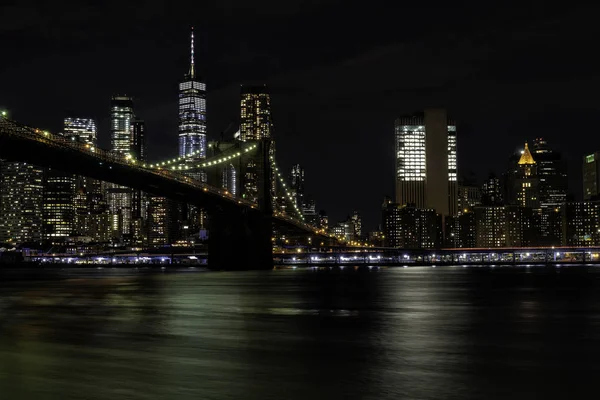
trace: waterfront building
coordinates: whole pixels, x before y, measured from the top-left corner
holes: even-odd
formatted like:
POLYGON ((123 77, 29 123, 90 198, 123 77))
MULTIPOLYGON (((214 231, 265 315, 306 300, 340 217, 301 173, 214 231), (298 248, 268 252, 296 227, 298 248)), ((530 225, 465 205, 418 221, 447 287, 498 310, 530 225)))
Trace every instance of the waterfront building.
POLYGON ((423 249, 440 247, 442 241, 441 224, 441 216, 436 213, 434 209, 422 209, 418 208, 414 205, 404 205, 390 202, 384 205, 383 212, 383 229, 387 246, 394 247, 412 249, 423 249))
POLYGON ((563 207, 562 211, 563 221, 563 245, 577 247, 600 246, 600 201, 594 200, 595 201, 572 202, 566 202, 563 207))

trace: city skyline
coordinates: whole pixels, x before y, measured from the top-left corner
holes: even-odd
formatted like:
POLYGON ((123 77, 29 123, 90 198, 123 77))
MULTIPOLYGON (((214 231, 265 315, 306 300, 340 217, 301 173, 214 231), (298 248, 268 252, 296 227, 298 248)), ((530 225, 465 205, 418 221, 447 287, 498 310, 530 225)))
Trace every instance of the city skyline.
MULTIPOLYGON (((364 213, 365 226, 372 227, 380 220, 377 210, 383 194, 393 195, 393 140, 390 134, 395 118, 427 106, 444 106, 457 122, 459 137, 459 172, 475 171, 480 181, 491 171, 501 174, 510 153, 524 142, 542 136, 555 148, 560 148, 568 164, 570 191, 581 199, 581 159, 585 152, 581 142, 599 119, 596 111, 581 105, 584 98, 573 94, 583 84, 579 81, 570 84, 573 69, 551 56, 550 48, 570 44, 570 52, 586 43, 552 37, 554 9, 540 16, 523 9, 507 23, 503 13, 477 21, 478 26, 490 25, 483 33, 493 40, 515 32, 522 41, 515 49, 513 41, 501 40, 486 51, 468 47, 476 41, 472 34, 457 31, 445 25, 435 29, 429 37, 415 41, 400 37, 382 24, 354 48, 342 47, 332 52, 330 62, 340 68, 334 77, 328 67, 328 60, 322 53, 329 41, 319 45, 318 36, 323 34, 326 18, 339 12, 351 17, 359 15, 359 9, 350 4, 342 10, 332 6, 323 8, 324 16, 315 23, 315 32, 302 39, 311 47, 301 60, 279 45, 276 36, 285 37, 283 26, 294 27, 303 20, 296 10, 284 15, 281 22, 259 31, 264 43, 241 42, 235 37, 236 24, 226 24, 232 36, 217 35, 219 29, 193 20, 168 20, 156 31, 125 27, 123 32, 130 40, 126 43, 114 43, 105 29, 90 42, 99 53, 97 63, 86 68, 85 74, 69 61, 76 44, 75 32, 89 33, 88 27, 74 30, 67 25, 57 26, 66 46, 59 46, 56 37, 35 29, 26 31, 16 21, 5 51, 21 68, 2 66, 3 76, 15 76, 0 94, 0 105, 21 121, 59 131, 64 116, 88 116, 97 119, 100 145, 106 149, 108 118, 105 109, 111 95, 121 92, 133 96, 140 114, 146 119, 150 160, 177 155, 173 137, 177 131, 176 83, 189 63, 189 27, 197 26, 197 60, 210 89, 207 95, 209 140, 218 137, 237 116, 239 84, 249 82, 266 83, 271 91, 274 123, 277 127, 279 160, 286 171, 295 163, 303 164, 312 178, 307 184, 307 191, 315 194, 319 208, 327 209, 331 220, 339 220, 356 207, 364 213), (418 62, 419 68, 405 67, 391 74, 387 71, 406 55, 419 54, 420 47, 441 48, 446 31, 462 40, 444 45, 455 60, 465 59, 484 60, 488 68, 502 55, 503 62, 482 76, 482 69, 448 69, 445 76, 427 66, 431 56, 418 62), (327 168, 335 168, 347 154, 360 151, 380 155, 368 164, 373 178, 367 181, 362 192, 354 195, 351 180, 365 168, 350 164, 348 173, 332 182, 320 173, 327 168), (18 95, 25 87, 37 85, 41 79, 61 86, 61 94, 46 90, 32 98, 18 95), (363 79, 360 91, 370 97, 369 104, 353 105, 351 76, 363 79), (537 81, 526 83, 528 77, 542 78, 555 73, 559 82, 549 94, 537 81), (128 54, 128 65, 111 65, 103 55, 109 48, 118 55, 128 54), (29 64, 33 55, 47 62, 44 71, 29 64), (568 120, 572 134, 580 140, 571 140, 562 128, 568 120), (497 143, 492 152, 484 146, 492 136, 497 143), (79 84, 86 86, 86 96, 75 96, 79 84), (531 35, 522 32, 528 27, 545 35, 531 35), (524 54, 521 50, 532 47, 540 49, 534 54, 524 54), (310 110, 313 123, 302 117, 310 110), (516 91, 522 94, 516 100, 509 94, 516 91), (578 106, 576 121, 569 121, 578 106), (255 52, 263 57, 243 56, 255 52), (492 31, 502 25, 501 34, 492 31), (501 82, 510 82, 505 89, 501 82)), ((570 10, 562 22, 564 30, 574 37, 581 31, 580 17, 591 14, 585 10, 570 10)), ((460 8, 451 12, 455 22, 472 17, 460 8)), ((590 92, 596 83, 585 70, 582 75, 590 92)), ((235 21, 243 21, 243 13, 237 10, 230 17, 235 21)), ((593 152, 600 148, 596 138, 590 138, 593 152)), ((211 11, 216 21, 226 20, 216 11, 211 11)), ((147 17, 146 23, 152 23, 154 17, 147 17)))

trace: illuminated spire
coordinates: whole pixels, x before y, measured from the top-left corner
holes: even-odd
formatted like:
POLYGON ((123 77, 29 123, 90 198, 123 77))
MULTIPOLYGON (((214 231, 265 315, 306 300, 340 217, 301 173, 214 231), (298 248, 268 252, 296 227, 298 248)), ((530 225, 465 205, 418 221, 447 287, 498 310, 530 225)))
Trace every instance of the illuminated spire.
POLYGON ((192 79, 194 78, 195 74, 194 52, 194 29, 192 25, 191 30, 191 50, 190 69, 189 74, 192 79))
POLYGON ((519 161, 518 162, 519 165, 530 164, 534 164, 536 163, 532 156, 532 155, 528 147, 528 143, 526 142, 525 141, 525 146, 524 151, 523 151, 519 161))

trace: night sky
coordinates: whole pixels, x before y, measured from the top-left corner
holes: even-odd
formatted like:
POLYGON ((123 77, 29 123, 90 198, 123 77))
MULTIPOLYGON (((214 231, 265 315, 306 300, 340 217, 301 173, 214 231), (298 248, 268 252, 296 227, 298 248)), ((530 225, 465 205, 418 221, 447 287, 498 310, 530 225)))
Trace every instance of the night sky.
POLYGON ((134 96, 136 112, 146 123, 151 160, 177 154, 177 88, 188 67, 190 26, 197 28, 197 67, 208 87, 208 114, 209 140, 233 129, 239 118, 239 83, 266 83, 271 89, 279 165, 288 170, 293 163, 301 163, 306 169, 306 192, 314 196, 318 209, 326 209, 334 221, 357 209, 362 213, 367 230, 379 224, 382 197, 394 193, 393 119, 429 106, 445 106, 458 123, 459 175, 472 173, 482 180, 490 171, 503 172, 508 156, 525 141, 542 136, 569 161, 570 191, 581 198, 581 158, 585 152, 599 150, 600 80, 598 6, 576 6, 571 2, 549 7, 542 2, 521 2, 502 8, 482 2, 444 2, 387 2, 399 5, 391 7, 376 1, 156 1, 138 4, 127 1, 67 1, 55 2, 23 0, 0 8, 0 108, 6 108, 17 121, 59 132, 64 116, 97 118, 101 145, 108 148, 110 95, 123 93, 134 96))

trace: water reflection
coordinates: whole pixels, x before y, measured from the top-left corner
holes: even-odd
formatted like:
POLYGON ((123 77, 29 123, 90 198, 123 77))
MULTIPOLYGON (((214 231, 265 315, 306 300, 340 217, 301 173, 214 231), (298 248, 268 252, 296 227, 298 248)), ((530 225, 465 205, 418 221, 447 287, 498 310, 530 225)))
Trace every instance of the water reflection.
POLYGON ((291 399, 324 398, 364 399, 399 398, 548 398, 583 397, 593 386, 600 349, 600 301, 595 269, 535 269, 493 268, 427 267, 372 270, 367 268, 326 271, 304 269, 263 272, 210 273, 187 275, 160 275, 7 283, 0 290, 0 398, 102 399, 111 398, 142 399, 291 399))

